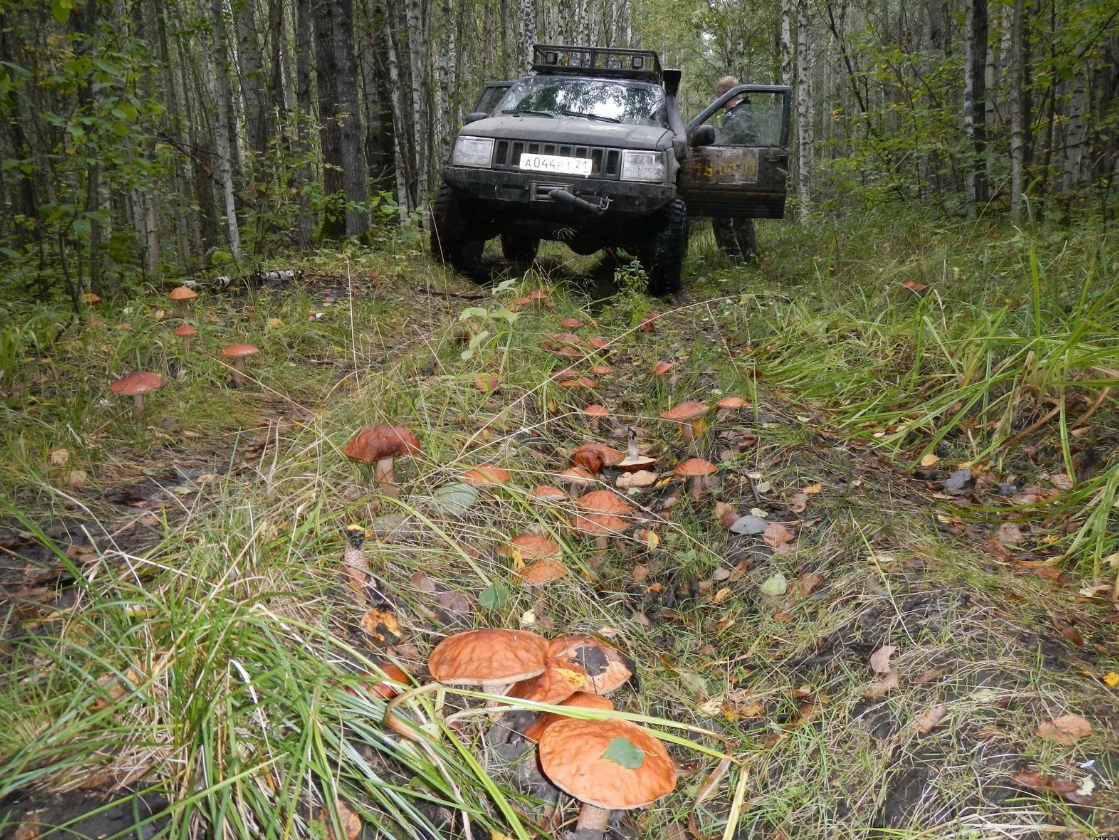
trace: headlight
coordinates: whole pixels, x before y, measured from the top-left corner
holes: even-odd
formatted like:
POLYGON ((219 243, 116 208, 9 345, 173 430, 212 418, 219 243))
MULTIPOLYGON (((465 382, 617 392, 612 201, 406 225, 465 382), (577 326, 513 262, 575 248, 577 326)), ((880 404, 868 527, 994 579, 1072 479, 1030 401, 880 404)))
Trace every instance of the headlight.
POLYGON ((452 165, 486 168, 490 168, 494 144, 494 139, 461 136, 457 138, 452 157, 452 165))
POLYGON ((659 152, 622 151, 621 180, 658 182, 665 180, 665 165, 663 153, 659 152))

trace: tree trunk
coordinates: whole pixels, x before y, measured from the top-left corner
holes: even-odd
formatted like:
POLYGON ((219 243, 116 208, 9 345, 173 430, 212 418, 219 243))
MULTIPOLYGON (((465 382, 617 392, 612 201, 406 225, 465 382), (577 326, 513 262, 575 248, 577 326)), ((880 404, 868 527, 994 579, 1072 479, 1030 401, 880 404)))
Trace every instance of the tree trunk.
POLYGON ((808 0, 797 0, 797 54, 796 59, 797 77, 796 81, 798 150, 797 183, 800 216, 802 220, 809 218, 811 199, 811 174, 813 159, 812 113, 811 77, 813 62, 808 0))
POLYGON ((342 138, 339 111, 337 53, 334 43, 333 0, 311 0, 313 12, 320 141, 323 163, 323 190, 325 203, 322 230, 324 238, 337 241, 346 235, 346 216, 343 206, 345 202, 345 181, 343 173, 342 138))
MULTIPOLYGON (((232 107, 232 89, 224 46, 222 0, 211 0, 212 46, 214 69, 217 85, 215 96, 217 104, 217 118, 214 130, 218 175, 223 194, 228 240, 231 253, 235 261, 242 258, 239 226, 236 211, 236 201, 233 178, 232 155, 235 145, 231 140, 229 129, 232 107)), ((207 52, 203 51, 204 59, 207 52)))
POLYGON ((310 124, 313 120, 312 85, 311 71, 312 57, 311 29, 312 25, 311 0, 295 0, 295 38, 294 47, 296 63, 296 141, 300 164, 295 176, 299 193, 297 215, 297 246, 305 251, 311 249, 314 241, 315 215, 311 206, 310 193, 314 185, 314 176, 311 154, 310 124))
POLYGON ((779 58, 779 77, 783 85, 791 86, 793 82, 792 61, 793 52, 792 33, 792 6, 793 0, 781 0, 780 11, 779 58))
MULTIPOLYGON (((161 78, 167 100, 166 123, 165 128, 177 152, 182 149, 181 112, 168 45, 165 3, 161 0, 155 0, 157 31, 161 64, 161 78)), ((184 170, 188 162, 184 159, 175 166, 173 176, 175 198, 172 202, 176 222, 177 256, 180 267, 185 271, 189 269, 191 260, 189 227, 184 206, 189 199, 189 187, 188 174, 184 170)))
POLYGON ((1015 223, 1021 222, 1024 196, 1024 133, 1023 110, 1023 47, 1022 42, 1024 18, 1024 0, 1014 0, 1011 33, 1011 56, 1010 61, 1011 91, 1010 96, 1011 130, 1010 150, 1011 156, 1011 216, 1015 223))
POLYGON ((516 66, 519 71, 531 70, 533 44, 536 42, 536 5, 534 0, 518 0, 518 4, 521 27, 521 35, 520 52, 516 66))
POLYGON ((987 0, 965 0, 964 67, 964 92, 963 115, 964 133, 970 161, 965 163, 965 185, 969 218, 977 216, 978 206, 987 202, 987 190, 985 150, 986 146, 986 76, 988 29, 987 0))
POLYGON ((354 20, 352 0, 333 0, 333 14, 335 61, 338 73, 337 83, 338 103, 341 113, 341 147, 345 198, 347 203, 345 219, 347 237, 362 237, 368 230, 368 217, 366 207, 368 200, 367 174, 360 117, 361 109, 358 92, 357 67, 354 39, 354 20))
POLYGON ((409 145, 413 136, 406 128, 409 123, 400 69, 399 37, 394 36, 398 31, 393 5, 386 5, 389 37, 388 63, 393 123, 393 135, 395 166, 395 175, 397 190, 397 202, 402 216, 407 217, 415 207, 415 198, 410 189, 409 177, 410 163, 412 157, 409 145))
POLYGON ((266 154, 268 141, 271 133, 269 123, 269 104, 265 95, 266 83, 259 32, 254 6, 254 0, 232 0, 233 18, 237 40, 237 57, 239 61, 239 80, 240 92, 243 102, 248 145, 258 158, 266 154))
POLYGON ((411 82, 411 116, 412 154, 411 163, 416 186, 415 191, 416 209, 422 210, 428 198, 428 111, 423 86, 426 64, 422 46, 425 42, 423 22, 421 15, 420 0, 404 0, 409 64, 409 75, 411 82))

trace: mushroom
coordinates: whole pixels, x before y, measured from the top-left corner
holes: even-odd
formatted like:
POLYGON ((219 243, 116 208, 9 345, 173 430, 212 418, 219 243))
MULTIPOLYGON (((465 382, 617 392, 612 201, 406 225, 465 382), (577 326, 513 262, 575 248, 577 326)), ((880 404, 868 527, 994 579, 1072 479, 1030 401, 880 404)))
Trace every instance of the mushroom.
POLYGON ((101 297, 95 293, 91 292, 87 292, 80 295, 79 300, 84 303, 91 306, 100 303, 101 297))
POLYGON ((577 330, 584 326, 585 322, 580 319, 574 317, 570 317, 562 320, 559 324, 563 327, 570 330, 577 330))
POLYGON ((343 553, 343 564, 345 568, 347 585, 351 595, 360 607, 364 608, 368 606, 368 600, 365 594, 365 587, 371 571, 366 555, 364 545, 365 530, 361 525, 351 524, 344 529, 346 543, 343 553))
POLYGON ((717 406, 716 419, 723 419, 731 413, 748 407, 749 403, 743 399, 737 396, 727 396, 718 401, 717 406))
POLYGON ((549 641, 548 657, 568 664, 585 672, 591 681, 590 690, 602 695, 611 694, 636 675, 636 666, 632 659, 616 647, 596 637, 583 635, 558 636, 549 641))
POLYGON ((579 492, 578 488, 597 484, 598 483, 594 475, 581 467, 577 466, 568 469, 554 476, 559 484, 567 486, 570 498, 576 498, 579 492))
POLYGON ((690 494, 695 500, 701 497, 703 478, 716 472, 718 467, 703 458, 693 457, 677 465, 673 471, 676 475, 687 478, 690 484, 690 494))
POLYGON ((621 534, 627 526, 627 522, 613 515, 593 512, 573 517, 572 526, 578 531, 586 535, 594 537, 596 550, 600 552, 605 551, 608 547, 608 537, 621 534))
POLYGON ((609 410, 605 407, 599 404, 593 404, 586 407, 582 412, 591 419, 590 427, 593 432, 597 432, 599 428, 600 419, 611 416, 609 410))
POLYGON ((655 320, 660 317, 660 313, 654 311, 649 313, 639 324, 636 328, 636 332, 641 332, 656 333, 655 320))
POLYGON ((610 810, 625 810, 645 806, 673 791, 676 784, 675 766, 661 742, 636 724, 622 720, 604 720, 600 721, 569 719, 557 722, 546 728, 539 741, 538 755, 543 772, 558 787, 582 803, 575 829, 576 836, 583 836, 579 832, 606 832, 610 810))
POLYGON ((655 458, 639 454, 638 439, 636 429, 631 425, 628 429, 628 443, 625 457, 614 465, 626 472, 637 472, 645 470, 656 463, 655 458))
POLYGON ((530 493, 535 499, 546 502, 561 502, 568 500, 568 495, 561 489, 549 484, 541 484, 531 490, 530 493))
POLYGON ((568 569, 564 563, 557 559, 542 559, 530 563, 521 570, 515 574, 521 584, 525 586, 539 586, 556 581, 567 575, 568 569))
POLYGON ((191 348, 191 343, 192 337, 198 333, 198 330, 192 326, 184 323, 174 330, 173 334, 182 339, 182 345, 185 352, 189 353, 191 348))
POLYGON ((600 336, 596 336, 589 339, 588 343, 597 350, 604 351, 608 349, 610 342, 605 338, 600 336))
POLYGON ((361 683, 369 693, 380 699, 388 700, 398 695, 400 686, 406 686, 410 684, 411 678, 407 672, 394 664, 385 662, 376 664, 377 671, 362 671, 359 675, 361 683))
POLYGON ((614 370, 609 366, 601 363, 594 366, 590 369, 590 373, 600 377, 612 374, 614 370))
POLYGON ((537 560, 559 558, 562 554, 562 549, 558 544, 548 538, 533 534, 522 534, 512 539, 509 544, 499 547, 496 552, 499 556, 508 557, 515 557, 519 554, 521 560, 537 560))
POLYGON ((163 384, 162 377, 157 374, 143 371, 133 371, 111 383, 110 388, 111 392, 133 397, 133 418, 137 421, 142 415, 144 409, 143 394, 161 388, 163 384))
POLYGON ((184 286, 179 286, 172 290, 168 295, 169 299, 180 304, 184 312, 189 312, 191 301, 198 297, 198 294, 188 287, 184 286))
POLYGON ((650 373, 658 378, 663 376, 673 369, 673 365, 667 361, 661 360, 652 365, 650 368, 650 373))
POLYGON ((250 344, 240 343, 235 343, 225 346, 219 354, 233 360, 233 382, 238 385, 246 383, 248 378, 245 372, 245 359, 260 352, 258 348, 250 344))
POLYGON ((491 463, 484 463, 460 475, 463 482, 476 486, 485 487, 499 486, 508 482, 512 474, 507 470, 491 463))
POLYGON ((447 637, 436 646, 429 658, 429 671, 434 679, 447 685, 476 685, 489 692, 503 694, 515 683, 537 676, 545 671, 548 643, 543 637, 529 631, 497 629, 483 629, 463 632, 447 637))
POLYGON ((588 675, 581 669, 567 661, 548 659, 544 672, 532 678, 516 683, 508 692, 508 697, 546 704, 556 704, 568 698, 577 691, 591 688, 588 675))
MULTIPOLYGON (((558 704, 565 707, 590 709, 604 711, 610 711, 614 710, 614 704, 607 698, 597 694, 589 692, 578 691, 558 704)), ((535 720, 523 733, 526 739, 534 742, 538 742, 546 730, 552 725, 562 720, 570 719, 559 713, 546 712, 540 715, 535 720)))
POLYGON ((610 467, 615 466, 626 457, 624 453, 605 444, 593 442, 578 445, 572 451, 572 464, 580 464, 579 456, 585 453, 592 453, 598 456, 604 466, 610 467))
POLYGON ((602 489, 587 493, 575 501, 575 505, 581 509, 593 513, 616 515, 622 515, 631 512, 635 509, 610 490, 602 489))
POLYGON ((662 419, 682 424, 682 435, 685 445, 690 445, 694 439, 694 422, 705 416, 708 410, 707 406, 701 403, 689 401, 681 403, 669 410, 659 413, 662 419))
POLYGON ((401 426, 379 425, 375 427, 362 429, 350 440, 343 451, 346 456, 367 465, 374 464, 373 481, 384 493, 395 494, 394 457, 421 455, 422 449, 419 439, 411 430, 401 426))

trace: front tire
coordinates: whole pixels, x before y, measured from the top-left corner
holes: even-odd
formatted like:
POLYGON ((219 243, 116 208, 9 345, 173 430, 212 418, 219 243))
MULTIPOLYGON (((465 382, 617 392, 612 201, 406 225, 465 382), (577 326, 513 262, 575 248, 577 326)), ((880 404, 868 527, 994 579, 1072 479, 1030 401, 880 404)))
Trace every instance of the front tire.
POLYGON ((432 205, 432 222, 431 245, 432 253, 445 263, 449 263, 457 270, 466 273, 474 272, 479 268, 485 242, 471 224, 471 203, 456 193, 450 185, 443 183, 440 188, 432 205))
POLYGON ((515 263, 530 263, 536 259, 540 242, 539 238, 529 236, 521 234, 502 234, 501 239, 502 252, 507 261, 515 263))
POLYGON ((664 296, 678 292, 681 287, 682 265, 688 242, 688 227, 686 206, 681 198, 676 198, 668 206, 658 213, 653 222, 655 227, 646 243, 642 248, 639 256, 648 277, 648 292, 654 296, 664 296))

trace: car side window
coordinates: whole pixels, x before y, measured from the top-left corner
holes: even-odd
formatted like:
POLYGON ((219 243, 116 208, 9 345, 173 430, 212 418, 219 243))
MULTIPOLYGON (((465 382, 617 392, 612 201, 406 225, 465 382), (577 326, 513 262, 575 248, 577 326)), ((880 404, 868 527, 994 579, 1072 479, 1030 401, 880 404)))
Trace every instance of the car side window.
POLYGON ((732 107, 720 109, 705 121, 704 125, 711 125, 715 131, 717 145, 773 146, 780 145, 784 102, 781 94, 752 92, 741 97, 732 107))

